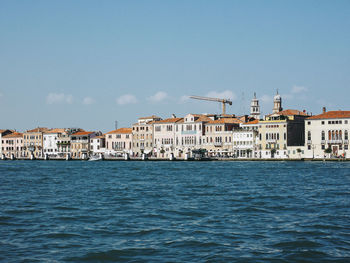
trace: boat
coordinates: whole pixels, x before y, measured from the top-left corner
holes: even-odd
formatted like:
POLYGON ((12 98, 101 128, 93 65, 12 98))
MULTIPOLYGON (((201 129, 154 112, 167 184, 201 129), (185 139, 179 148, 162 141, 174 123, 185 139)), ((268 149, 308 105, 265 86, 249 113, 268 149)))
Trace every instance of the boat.
POLYGON ((92 156, 87 160, 90 161, 100 161, 104 159, 100 156, 92 156))

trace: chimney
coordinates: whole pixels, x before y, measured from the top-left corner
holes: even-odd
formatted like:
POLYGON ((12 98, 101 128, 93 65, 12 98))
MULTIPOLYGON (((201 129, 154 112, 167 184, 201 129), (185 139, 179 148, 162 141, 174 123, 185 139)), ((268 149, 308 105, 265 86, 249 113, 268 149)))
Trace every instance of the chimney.
POLYGON ((323 113, 322 111, 323 114, 326 113, 326 107, 323 107, 322 109, 323 113))
POLYGON ((172 114, 172 118, 176 118, 176 115, 174 114, 172 114))

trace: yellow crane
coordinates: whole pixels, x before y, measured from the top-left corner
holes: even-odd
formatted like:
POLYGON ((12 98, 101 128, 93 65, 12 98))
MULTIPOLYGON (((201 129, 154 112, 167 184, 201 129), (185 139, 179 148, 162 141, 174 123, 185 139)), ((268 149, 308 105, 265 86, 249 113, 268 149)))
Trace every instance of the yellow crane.
POLYGON ((226 114, 226 104, 232 105, 232 101, 227 99, 213 98, 209 97, 193 96, 189 96, 189 98, 200 100, 213 101, 222 103, 222 113, 223 115, 226 114))

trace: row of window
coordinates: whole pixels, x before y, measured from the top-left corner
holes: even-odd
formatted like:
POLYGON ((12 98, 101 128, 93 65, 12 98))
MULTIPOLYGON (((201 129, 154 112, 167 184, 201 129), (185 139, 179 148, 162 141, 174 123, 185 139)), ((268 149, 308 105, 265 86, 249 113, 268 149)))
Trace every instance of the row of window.
MULTIPOLYGON (((343 135, 343 131, 341 130, 329 130, 328 133, 328 140, 348 140, 349 136, 348 134, 348 130, 345 130, 344 133, 344 137, 343 135)), ((307 140, 311 141, 312 140, 311 131, 308 131, 307 134, 307 140)), ((321 131, 321 140, 325 140, 326 136, 326 135, 325 131, 321 131)))

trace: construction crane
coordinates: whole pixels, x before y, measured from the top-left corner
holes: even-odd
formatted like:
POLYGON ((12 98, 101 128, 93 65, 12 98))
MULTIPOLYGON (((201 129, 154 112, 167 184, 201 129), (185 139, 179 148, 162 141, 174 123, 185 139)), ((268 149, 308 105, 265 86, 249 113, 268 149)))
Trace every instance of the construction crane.
POLYGON ((223 115, 226 114, 226 104, 232 105, 232 101, 227 99, 213 98, 208 97, 194 96, 190 96, 189 98, 200 100, 213 101, 222 103, 222 113, 223 115))

